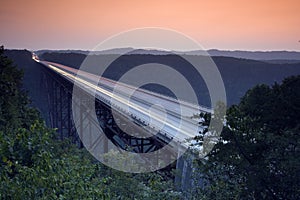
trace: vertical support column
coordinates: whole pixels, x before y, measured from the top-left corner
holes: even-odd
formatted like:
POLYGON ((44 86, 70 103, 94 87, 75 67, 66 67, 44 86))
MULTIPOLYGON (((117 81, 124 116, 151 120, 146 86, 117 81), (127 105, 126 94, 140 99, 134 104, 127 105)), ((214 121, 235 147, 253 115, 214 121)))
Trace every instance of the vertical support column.
POLYGON ((53 95, 53 128, 57 128, 58 127, 58 123, 57 108, 57 93, 56 82, 52 81, 54 82, 50 85, 52 85, 53 95))
POLYGON ((59 121, 60 123, 58 128, 59 128, 60 135, 60 139, 63 140, 64 138, 64 129, 63 114, 63 87, 60 85, 58 88, 58 93, 59 93, 58 97, 59 105, 59 111, 58 115, 59 117, 59 121))
POLYGON ((141 138, 140 141, 140 149, 141 153, 144 153, 144 138, 141 138))

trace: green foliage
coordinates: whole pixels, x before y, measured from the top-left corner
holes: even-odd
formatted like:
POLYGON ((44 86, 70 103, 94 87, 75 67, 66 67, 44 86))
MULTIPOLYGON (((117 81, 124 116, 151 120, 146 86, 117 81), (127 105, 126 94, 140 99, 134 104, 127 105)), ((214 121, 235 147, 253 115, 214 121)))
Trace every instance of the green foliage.
POLYGON ((16 129, 18 127, 28 127, 32 123, 32 119, 37 118, 37 112, 27 106, 29 100, 25 92, 21 90, 23 72, 19 70, 13 65, 12 61, 7 58, 7 57, 3 55, 4 51, 3 45, 0 48, 0 129, 8 131, 12 129, 16 129))
POLYGON ((110 199, 141 199, 145 200, 160 199, 173 199, 171 200, 181 199, 181 193, 175 191, 174 185, 172 180, 166 181, 163 175, 159 173, 135 174, 127 173, 119 171, 109 168, 104 168, 101 173, 100 177, 105 177, 105 184, 107 189, 109 189, 110 199))
POLYGON ((300 160, 299 147, 300 141, 299 137, 300 127, 300 76, 287 78, 283 81, 281 85, 276 84, 271 87, 264 85, 259 85, 248 91, 241 100, 240 104, 229 108, 226 120, 227 123, 223 130, 221 140, 215 147, 206 160, 197 162, 197 168, 205 187, 196 188, 194 193, 208 199, 300 199, 300 160))
POLYGON ((101 197, 104 193, 99 186, 102 182, 95 174, 97 170, 97 165, 91 163, 89 157, 81 155, 79 151, 76 152, 76 148, 72 148, 70 144, 54 143, 51 137, 54 132, 46 128, 43 124, 37 121, 31 125, 29 130, 20 127, 16 132, 16 137, 0 132, 2 164, 1 167, 1 184, 0 188, 1 192, 0 196, 5 199, 52 199, 80 199, 90 197, 101 197), (98 184, 93 184, 95 182, 98 184))

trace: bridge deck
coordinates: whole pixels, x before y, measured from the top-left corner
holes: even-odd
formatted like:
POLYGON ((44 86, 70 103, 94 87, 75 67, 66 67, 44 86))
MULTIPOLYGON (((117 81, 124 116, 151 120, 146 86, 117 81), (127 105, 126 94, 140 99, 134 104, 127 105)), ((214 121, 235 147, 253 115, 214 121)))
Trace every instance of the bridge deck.
POLYGON ((163 95, 112 80, 66 66, 57 63, 45 61, 40 61, 37 57, 33 56, 33 59, 59 74, 61 76, 79 86, 87 92, 93 95, 98 99, 112 107, 125 115, 131 116, 132 121, 133 121, 141 126, 149 127, 168 137, 177 141, 184 145, 184 146, 190 144, 186 140, 196 136, 202 128, 199 126, 199 122, 192 118, 192 116, 201 112, 208 113, 212 112, 210 109, 179 100, 163 95))

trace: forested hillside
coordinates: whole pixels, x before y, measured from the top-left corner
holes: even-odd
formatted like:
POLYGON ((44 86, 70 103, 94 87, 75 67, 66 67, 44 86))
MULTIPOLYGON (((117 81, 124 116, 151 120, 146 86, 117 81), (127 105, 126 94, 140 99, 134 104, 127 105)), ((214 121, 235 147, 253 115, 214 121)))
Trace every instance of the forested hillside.
MULTIPOLYGON (((285 77, 300 74, 300 63, 275 64, 259 61, 226 57, 212 57, 218 68, 222 76, 226 90, 228 105, 237 104, 246 91, 257 84, 262 84, 262 83, 270 85, 275 82, 281 82, 285 77)), ((143 55, 140 54, 136 55, 130 55, 122 56, 116 63, 115 61, 105 75, 110 78, 117 79, 124 73, 134 66, 150 62, 157 62, 168 65, 182 73, 187 75, 189 80, 193 86, 198 92, 198 96, 202 101, 203 104, 209 106, 210 103, 208 91, 201 77, 195 75, 194 71, 190 68, 189 64, 185 62, 176 55, 143 55)), ((72 53, 57 53, 46 53, 41 56, 43 59, 64 64, 78 69, 86 57, 84 54, 72 53)), ((156 87, 150 87, 149 89, 159 92, 168 92, 156 87)), ((101 55, 96 59, 105 59, 105 57, 109 57, 109 55, 101 55)), ((98 73, 94 69, 93 73, 98 73)))

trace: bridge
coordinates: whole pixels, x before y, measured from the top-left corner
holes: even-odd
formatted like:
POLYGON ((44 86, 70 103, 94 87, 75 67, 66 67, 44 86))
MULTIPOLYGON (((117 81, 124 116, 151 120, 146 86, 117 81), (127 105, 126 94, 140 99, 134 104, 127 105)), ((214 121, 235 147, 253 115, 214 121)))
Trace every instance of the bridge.
POLYGON ((48 94, 49 116, 51 127, 58 128, 58 136, 60 139, 69 138, 76 144, 81 147, 85 146, 89 150, 95 147, 95 143, 102 146, 101 152, 107 152, 111 144, 127 151, 131 151, 137 153, 143 153, 154 152, 173 142, 168 148, 168 159, 177 158, 181 148, 187 148, 191 143, 190 139, 196 136, 202 129, 199 124, 199 119, 194 119, 193 116, 203 113, 212 113, 211 109, 180 100, 167 96, 119 82, 57 63, 40 60, 37 55, 33 53, 31 58, 43 66, 44 74, 42 82, 48 94), (93 127, 101 128, 104 132, 106 137, 94 138, 88 145, 83 142, 91 138, 95 130, 93 127), (94 106, 97 118, 97 121, 91 117, 90 106, 94 106), (80 98, 76 99, 73 92, 75 86, 80 92, 80 98), (78 116, 78 122, 74 121, 74 115, 78 116), (78 108, 74 111, 74 105, 78 108))

